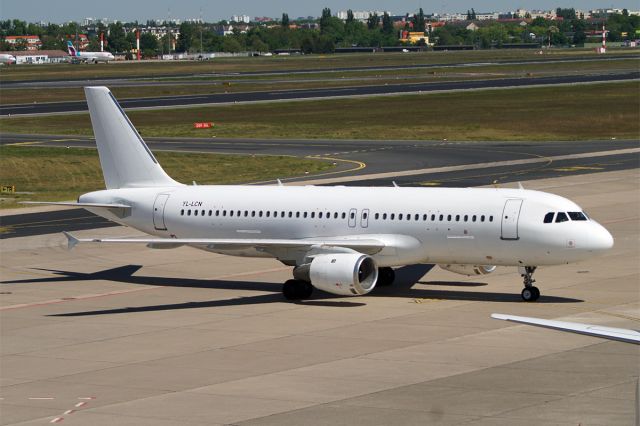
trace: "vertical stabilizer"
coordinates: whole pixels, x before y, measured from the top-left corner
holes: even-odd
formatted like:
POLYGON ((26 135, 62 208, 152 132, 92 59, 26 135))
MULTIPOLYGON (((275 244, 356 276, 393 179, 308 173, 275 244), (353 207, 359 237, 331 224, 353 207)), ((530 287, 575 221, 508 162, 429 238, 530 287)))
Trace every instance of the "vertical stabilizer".
POLYGON ((157 161, 112 94, 106 87, 85 87, 85 92, 106 187, 108 189, 135 187, 165 187, 181 185, 166 174, 157 161))

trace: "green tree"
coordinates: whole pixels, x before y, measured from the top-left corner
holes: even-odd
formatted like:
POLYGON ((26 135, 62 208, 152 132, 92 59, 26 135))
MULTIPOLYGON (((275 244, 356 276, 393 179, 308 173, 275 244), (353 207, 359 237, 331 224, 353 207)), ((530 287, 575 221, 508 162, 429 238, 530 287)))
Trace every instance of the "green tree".
POLYGON ((556 10, 556 16, 560 17, 566 20, 571 20, 576 19, 576 15, 575 10, 574 8, 562 8, 558 7, 556 10))
POLYGON ((330 8, 324 8, 322 12, 322 13, 319 24, 320 25, 320 29, 322 33, 326 32, 332 16, 331 17, 331 12, 330 8))
POLYGON ((281 26, 284 28, 289 28, 290 21, 287 13, 283 13, 282 16, 281 22, 281 26))
POLYGON ((176 51, 181 52, 188 52, 191 48, 195 34, 194 28, 193 24, 184 22, 180 25, 178 38, 176 46, 176 51))
POLYGON ((387 35, 393 34, 394 30, 393 24, 391 18, 387 12, 386 11, 383 15, 382 20, 382 32, 387 35))
POLYGON ((377 29, 379 22, 379 17, 376 12, 372 14, 370 14, 367 20, 367 27, 370 31, 371 30, 377 29))
POLYGON ((140 48, 144 56, 146 57, 155 55, 158 49, 158 40, 152 33, 146 32, 141 34, 140 39, 140 48))
POLYGON ((350 8, 347 12, 347 15, 346 24, 350 24, 354 22, 355 19, 354 18, 353 12, 350 8))
POLYGON ((477 17, 476 13, 473 7, 471 10, 471 19, 476 21, 477 17))
POLYGON ((222 46, 223 51, 228 52, 236 53, 241 51, 242 50, 242 46, 238 40, 235 37, 231 36, 225 36, 223 41, 222 46))
POLYGON ((413 31, 420 32, 424 32, 425 30, 425 20, 424 13, 422 8, 420 8, 418 14, 414 15, 412 20, 413 26, 413 31))
POLYGON ((131 46, 129 44, 126 39, 125 33, 122 24, 118 22, 109 25, 109 34, 107 38, 107 47, 109 51, 114 52, 124 52, 129 50, 131 46))

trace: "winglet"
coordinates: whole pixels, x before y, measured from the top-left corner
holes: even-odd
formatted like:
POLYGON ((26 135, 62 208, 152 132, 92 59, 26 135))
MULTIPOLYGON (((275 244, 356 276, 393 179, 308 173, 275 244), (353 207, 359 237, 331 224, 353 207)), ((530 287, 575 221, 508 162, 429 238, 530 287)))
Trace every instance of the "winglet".
POLYGON ((518 187, 520 190, 524 190, 524 188, 521 182, 518 182, 518 187))
POLYGON ((398 188, 399 187, 395 181, 392 181, 393 186, 396 188, 398 188))
POLYGON ((277 179, 277 185, 279 186, 283 186, 283 184, 280 179, 277 179))
POLYGON ((70 250, 74 248, 80 241, 75 237, 69 233, 65 231, 63 231, 63 233, 66 237, 68 240, 68 250, 70 250))

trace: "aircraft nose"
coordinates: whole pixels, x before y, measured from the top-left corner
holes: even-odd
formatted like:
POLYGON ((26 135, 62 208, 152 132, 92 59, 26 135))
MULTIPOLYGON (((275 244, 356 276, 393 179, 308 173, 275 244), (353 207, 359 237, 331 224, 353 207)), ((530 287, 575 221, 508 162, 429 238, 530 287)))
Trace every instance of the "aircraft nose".
POLYGON ((589 236, 589 250, 599 252, 608 250, 612 248, 614 244, 614 240, 611 234, 603 226, 594 223, 595 227, 589 236))

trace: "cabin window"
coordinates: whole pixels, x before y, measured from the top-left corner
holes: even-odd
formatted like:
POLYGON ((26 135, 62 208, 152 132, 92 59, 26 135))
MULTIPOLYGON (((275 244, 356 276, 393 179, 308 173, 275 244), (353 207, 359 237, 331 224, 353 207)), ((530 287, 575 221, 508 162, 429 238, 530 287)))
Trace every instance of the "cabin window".
POLYGON ((205 210, 202 210, 201 212, 201 216, 205 216, 205 210))
POLYGON ((315 212, 311 212, 311 217, 312 219, 315 218, 315 212))
POLYGON ((559 212, 556 217, 555 222, 558 223, 568 221, 569 219, 566 214, 567 213, 562 212, 559 212))
POLYGON ((270 217, 271 212, 270 211, 266 211, 266 216, 267 218, 270 217))
POLYGON ((293 217, 293 212, 289 211, 288 213, 288 217, 291 218, 293 217))
POLYGON ((318 213, 318 218, 321 219, 323 218, 323 213, 321 212, 318 213))
POLYGON ((393 214, 390 214, 390 220, 394 220, 395 218, 395 214, 391 213, 393 214))
POLYGON ((439 221, 443 221, 444 217, 445 216, 441 214, 440 216, 439 214, 439 221))
POLYGON ((198 210, 194 210, 194 216, 198 216, 198 210))
POLYGON ((423 221, 427 221, 428 217, 427 213, 426 215, 425 213, 423 216, 423 221))
POLYGON ((544 217, 543 223, 552 223, 555 213, 553 212, 548 212, 544 217))
POLYGON ((307 218, 308 213, 306 212, 303 213, 303 218, 307 218))
POLYGON ((379 213, 375 213, 374 217, 376 221, 377 220, 379 219, 379 213))
POLYGON ((337 219, 338 217, 338 212, 334 212, 334 219, 337 219))
POLYGON ((344 219, 346 218, 346 214, 344 211, 341 216, 343 220, 344 219))
POLYGON ((208 212, 208 216, 212 216, 213 212, 214 211, 210 210, 208 212))
POLYGON ((586 221, 587 219, 583 213, 581 212, 568 212, 568 214, 571 220, 574 221, 586 221))
POLYGON ((182 209, 180 215, 183 216, 185 211, 183 210, 185 209, 182 209))
POLYGON ((259 211, 258 214, 259 217, 262 217, 263 216, 263 212, 261 211, 259 211))
POLYGON ((434 215, 433 213, 431 216, 431 221, 435 221, 436 217, 435 213, 434 215))
POLYGON ((234 216, 234 211, 232 210, 229 211, 229 216, 232 217, 234 216))
POLYGON ((387 213, 383 213, 382 218, 384 220, 388 219, 387 218, 387 213))
POLYGON ((460 221, 460 215, 456 215, 455 217, 455 221, 457 222, 460 221))
POLYGON ((244 213, 244 217, 248 217, 249 213, 249 211, 245 210, 244 213))
POLYGON ((468 220, 468 215, 465 215, 464 218, 464 222, 467 222, 468 220))
POLYGON ((481 218, 481 222, 484 222, 485 220, 485 215, 481 215, 480 220, 481 218))
POLYGON ((403 218, 403 214, 399 214, 398 217, 399 220, 402 220, 403 218))
POLYGON ((408 221, 411 220, 411 215, 409 214, 407 214, 406 217, 408 221))
POLYGON ((350 218, 353 219, 355 218, 355 213, 353 212, 350 213, 350 218))
POLYGON ((365 221, 368 217, 368 215, 365 211, 363 214, 363 219, 365 219, 365 221))
POLYGON ((191 210, 190 208, 187 212, 187 215, 190 216, 191 214, 191 210))
POLYGON ((286 211, 281 211, 281 218, 284 218, 286 213, 284 212, 286 211))
POLYGON ((489 222, 493 222, 493 217, 491 214, 489 217, 489 222))
POLYGON ((476 222, 477 216, 475 215, 472 216, 472 221, 475 222, 476 222))
POLYGON ((296 218, 299 218, 300 216, 300 212, 296 212, 296 218))
POLYGON ((447 221, 449 221, 449 223, 452 219, 452 215, 447 215, 447 221))

